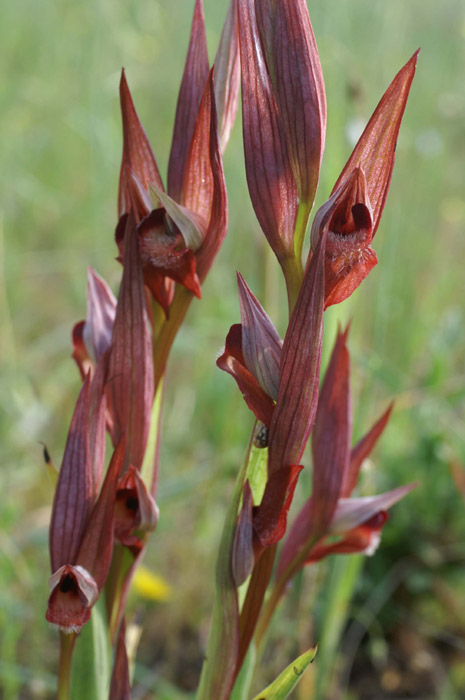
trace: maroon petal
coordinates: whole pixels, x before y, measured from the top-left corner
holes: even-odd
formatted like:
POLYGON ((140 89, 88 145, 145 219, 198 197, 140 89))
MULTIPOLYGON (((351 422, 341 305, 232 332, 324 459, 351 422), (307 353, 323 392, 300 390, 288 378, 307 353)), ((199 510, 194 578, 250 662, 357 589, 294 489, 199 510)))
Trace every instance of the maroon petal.
POLYGON ((258 220, 272 248, 280 261, 294 256, 294 232, 298 203, 298 193, 289 156, 284 129, 279 116, 271 81, 260 41, 254 0, 238 0, 238 7, 242 84, 243 135, 247 180, 251 199, 258 220))
POLYGON ((230 1, 214 64, 215 84, 215 99, 220 127, 219 132, 221 151, 225 151, 237 112, 240 81, 240 63, 236 0, 230 1))
POLYGON ((46 616, 47 621, 57 626, 66 633, 77 633, 90 618, 91 609, 98 597, 98 589, 96 583, 88 571, 80 566, 63 565, 49 579, 50 594, 46 616))
POLYGON ((125 249, 123 275, 118 300, 112 338, 112 348, 109 365, 107 389, 107 404, 113 418, 112 440, 114 445, 118 444, 123 434, 127 432, 127 449, 125 459, 125 469, 131 463, 140 468, 144 456, 150 425, 150 420, 154 389, 152 349, 139 250, 134 217, 130 214, 128 218, 125 236, 125 249))
POLYGON ((253 515, 253 523, 257 554, 263 549, 277 543, 285 534, 287 523, 287 514, 292 501, 298 477, 303 467, 297 465, 283 467, 271 475, 267 482, 262 500, 259 506, 254 508, 253 515))
POLYGON ((133 174, 145 189, 148 189, 148 184, 153 182, 158 188, 163 189, 163 185, 152 149, 135 109, 123 69, 120 84, 120 95, 123 129, 123 151, 120 175, 118 202, 119 217, 129 212, 131 198, 129 191, 131 174, 133 174))
POLYGON ((191 31, 190 42, 178 99, 172 144, 169 161, 168 176, 168 191, 171 197, 180 203, 190 207, 183 199, 183 191, 186 163, 197 119, 197 115, 202 96, 208 76, 209 68, 202 0, 196 0, 191 31))
POLYGON ((242 351, 242 333, 240 324, 235 324, 231 328, 226 339, 226 343, 224 353, 217 359, 217 366, 232 375, 236 381, 248 406, 253 412, 258 419, 268 427, 270 426, 274 408, 274 402, 262 389, 255 378, 246 367, 242 351))
POLYGON ((218 124, 215 101, 212 69, 210 77, 204 92, 186 169, 186 175, 184 183, 186 204, 192 210, 204 216, 208 223, 207 230, 201 247, 196 253, 197 273, 202 284, 222 244, 226 234, 228 221, 228 205, 222 160, 218 134, 218 124), (204 179, 201 183, 196 179, 200 176, 204 179))
POLYGON ((380 511, 369 520, 353 530, 346 533, 343 538, 337 541, 326 545, 322 543, 317 544, 310 552, 305 564, 310 564, 315 563, 330 555, 337 554, 344 554, 361 553, 369 556, 374 554, 379 545, 381 536, 381 532, 389 517, 387 511, 380 511))
POLYGON ((270 428, 269 443, 269 474, 285 466, 299 463, 313 425, 318 399, 318 385, 320 365, 323 322, 325 235, 320 240, 319 245, 306 271, 297 302, 291 317, 284 341, 281 359, 280 378, 277 402, 270 428))
POLYGON ((384 430, 390 417, 391 412, 394 404, 392 402, 387 409, 379 419, 368 432, 352 449, 350 459, 349 467, 345 475, 343 487, 341 493, 342 498, 350 496, 357 482, 360 469, 363 462, 371 453, 384 430))
POLYGON ((84 330, 84 339, 89 353, 96 364, 110 346, 116 309, 116 299, 107 283, 89 266, 88 270, 87 315, 84 330))
POLYGON ((350 398, 350 358, 346 342, 348 333, 348 327, 343 334, 339 331, 322 387, 312 435, 313 476, 311 536, 321 536, 326 533, 334 513, 343 485, 343 481, 349 465, 350 453, 350 443, 352 432, 352 418, 350 398))
POLYGON ((372 238, 372 220, 371 205, 368 197, 365 176, 361 169, 355 169, 318 211, 312 224, 311 245, 315 249, 323 230, 327 232, 325 267, 325 307, 338 303, 350 296, 377 263, 376 255, 370 246, 372 238))
POLYGON ((417 485, 415 484, 409 484, 375 496, 354 498, 341 498, 338 502, 330 525, 329 532, 334 533, 342 533, 353 530, 362 524, 368 521, 380 511, 386 511, 403 498, 417 485))
POLYGON ((257 380, 264 391, 272 398, 276 400, 279 382, 279 371, 282 349, 282 341, 272 322, 257 299, 252 293, 242 276, 237 274, 241 313, 242 343, 242 351, 246 366, 257 380))
POLYGON ((116 484, 123 465, 125 449, 125 437, 123 437, 113 454, 99 496, 91 513, 82 539, 77 557, 77 563, 91 573, 100 592, 104 584, 110 567, 113 549, 113 529, 115 502, 116 484))
POLYGON ((63 459, 59 474, 54 498, 49 535, 49 540, 52 572, 56 571, 65 564, 76 564, 76 558, 90 509, 92 505, 92 468, 90 454, 89 426, 88 422, 89 410, 90 379, 88 375, 81 389, 76 405, 69 430, 63 459))
POLYGON ((116 493, 115 520, 114 530, 116 539, 123 544, 130 546, 138 543, 139 538, 133 531, 144 532, 153 531, 156 527, 159 515, 158 508, 152 496, 147 489, 139 473, 134 467, 130 466, 128 470, 119 481, 116 493))
POLYGON ((324 148, 326 125, 326 102, 323 78, 318 52, 305 0, 284 0, 276 4, 276 15, 274 32, 275 44, 274 56, 275 68, 276 95, 279 112, 287 139, 288 151, 299 192, 299 199, 311 206, 317 189, 321 159, 324 148))
POLYGON ((89 409, 89 430, 90 456, 92 467, 92 486, 93 502, 97 497, 98 491, 100 487, 103 467, 105 459, 106 439, 106 400, 105 387, 107 379, 108 365, 110 351, 108 349, 105 354, 101 357, 96 369, 90 386, 89 409))
POLYGON ((93 362, 90 357, 84 341, 84 331, 85 321, 81 321, 74 325, 72 332, 72 339, 73 351, 72 356, 78 367, 82 380, 84 381, 88 373, 92 371, 93 367, 93 362))
POLYGON ((371 204, 373 215, 373 236, 377 230, 386 199, 391 180, 394 163, 396 145, 400 126, 416 67, 418 50, 396 76, 384 94, 337 181, 333 189, 333 194, 348 177, 353 170, 358 167, 362 168, 366 176, 368 198, 371 204))

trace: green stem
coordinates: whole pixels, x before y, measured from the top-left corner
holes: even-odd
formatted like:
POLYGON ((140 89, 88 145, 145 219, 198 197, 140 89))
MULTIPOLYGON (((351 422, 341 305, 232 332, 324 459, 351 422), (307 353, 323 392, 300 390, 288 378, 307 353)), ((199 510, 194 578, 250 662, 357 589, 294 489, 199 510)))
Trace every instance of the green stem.
POLYGON ((115 543, 111 565, 105 586, 105 594, 108 622, 109 620, 109 632, 112 643, 116 640, 117 631, 119 620, 120 603, 123 592, 124 577, 128 570, 124 571, 125 557, 124 546, 115 543))
POLYGON ((302 259, 303 246, 309 218, 312 207, 312 205, 304 202, 300 202, 297 215, 294 236, 294 248, 296 259, 300 262, 302 259))
POLYGON ((174 298, 169 310, 169 318, 165 319, 157 333, 155 329, 153 348, 154 372, 155 376, 155 388, 156 390, 165 372, 166 364, 171 347, 184 318, 193 297, 192 292, 179 285, 176 290, 174 298))
POLYGON ((70 700, 71 659, 77 634, 65 634, 64 632, 60 632, 60 652, 58 678, 58 689, 57 700, 70 700))
POLYGON ((288 299, 289 317, 290 317, 298 298, 303 278, 303 269, 301 261, 293 256, 292 256, 281 259, 280 263, 285 279, 288 299))
POLYGON ((258 652, 265 639, 271 620, 278 604, 286 588, 287 584, 303 565, 307 558, 309 553, 316 542, 319 538, 315 537, 301 549, 291 562, 277 581, 275 581, 272 591, 263 608, 258 622, 255 637, 256 647, 258 652))
POLYGON ((233 495, 227 513, 222 534, 216 566, 216 586, 212 617, 207 645, 206 653, 196 697, 197 700, 227 700, 230 696, 236 675, 236 665, 239 636, 238 622, 239 618, 239 608, 237 588, 232 578, 231 567, 231 551, 234 539, 237 516, 251 452, 253 431, 246 457, 237 478, 233 495))

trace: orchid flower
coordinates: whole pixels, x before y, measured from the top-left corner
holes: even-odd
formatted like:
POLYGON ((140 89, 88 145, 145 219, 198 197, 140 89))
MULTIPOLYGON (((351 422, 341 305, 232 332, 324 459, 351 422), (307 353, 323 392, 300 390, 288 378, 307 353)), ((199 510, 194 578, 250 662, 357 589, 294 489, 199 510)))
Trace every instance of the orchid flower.
POLYGON ((238 0, 239 29, 242 73, 242 99, 244 148, 249 191, 256 215, 268 241, 284 269, 288 260, 300 255, 305 227, 317 187, 326 129, 326 104, 323 80, 319 58, 305 0, 282 0, 278 1, 238 0), (294 238, 300 204, 305 212, 303 230, 294 238))
POLYGON ((90 266, 88 272, 87 295, 87 310, 86 319, 76 324, 72 330, 73 358, 78 366, 83 381, 89 370, 94 371, 97 364, 101 357, 110 346, 116 307, 116 300, 109 286, 90 266))
MULTIPOLYGON (((168 186, 165 190, 152 149, 135 109, 124 72, 121 79, 120 92, 123 127, 123 150, 118 198, 119 222, 115 232, 121 258, 124 258, 124 235, 128 213, 132 209, 137 224, 144 281, 167 315, 173 298, 175 282, 181 285, 197 296, 201 296, 201 285, 225 236, 227 226, 226 195, 221 158, 213 80, 213 71, 209 71, 202 0, 196 0, 189 48, 179 95, 168 170, 168 186)), ((229 18, 217 58, 221 83, 219 99, 223 117, 223 146, 236 114, 238 71, 235 23, 229 18), (226 84, 232 90, 226 95, 226 84)))
POLYGON ((397 139, 411 84, 415 73, 418 50, 396 76, 384 94, 335 184, 329 200, 318 210, 313 222, 311 236, 312 251, 316 249, 319 238, 324 231, 327 236, 325 268, 326 275, 325 290, 325 307, 338 303, 350 296, 377 263, 377 258, 371 244, 380 222, 392 176, 397 139))
POLYGON ((371 452, 386 426, 392 409, 392 404, 356 446, 350 447, 352 421, 349 378, 350 372, 350 358, 347 346, 348 327, 343 333, 339 331, 322 387, 312 438, 313 472, 313 490, 310 499, 305 503, 286 537, 278 566, 277 579, 289 571, 295 572, 295 563, 299 566, 317 561, 323 557, 335 553, 363 552, 371 555, 379 543, 381 530, 387 520, 387 510, 414 488, 415 484, 410 484, 376 496, 368 497, 350 497, 356 485, 362 463, 371 452))
POLYGON ((50 528, 50 550, 52 574, 49 582, 50 590, 46 619, 67 633, 78 632, 90 618, 91 610, 97 599, 108 574, 113 550, 113 526, 116 486, 122 465, 124 453, 124 437, 115 450, 102 485, 95 483, 89 420, 89 410, 91 387, 89 375, 83 384, 72 419, 55 493, 50 528))

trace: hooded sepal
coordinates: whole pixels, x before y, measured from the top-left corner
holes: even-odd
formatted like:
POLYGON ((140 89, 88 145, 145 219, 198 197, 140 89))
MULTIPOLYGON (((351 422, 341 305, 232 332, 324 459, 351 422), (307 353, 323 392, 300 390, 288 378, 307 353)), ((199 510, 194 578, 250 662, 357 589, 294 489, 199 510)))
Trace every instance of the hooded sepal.
POLYGON ((112 349, 109 364, 107 391, 107 404, 113 419, 112 438, 114 446, 119 442, 124 432, 127 432, 127 447, 124 468, 128 467, 130 463, 139 468, 142 464, 148 437, 154 390, 152 343, 149 326, 137 235, 134 217, 129 213, 125 236, 125 248, 123 274, 118 300, 112 338, 112 349))
POLYGON ((214 63, 215 79, 215 97, 219 126, 219 138, 221 150, 224 154, 237 113, 240 80, 240 63, 238 29, 236 5, 237 0, 230 0, 226 17, 214 63))
POLYGON ((212 69, 206 82, 199 108, 186 164, 183 185, 183 204, 201 220, 207 222, 206 230, 202 240, 202 244, 195 252, 197 274, 202 284, 223 242, 227 231, 228 215, 227 197, 218 132, 218 120, 216 108, 213 75, 214 69, 212 69))
POLYGON ((155 530, 158 521, 159 511, 154 499, 148 490, 140 474, 134 467, 130 466, 124 475, 119 480, 116 492, 115 519, 114 531, 116 539, 122 544, 132 547, 143 546, 140 534, 155 530))
POLYGON ((209 68, 202 0, 196 0, 191 30, 190 42, 186 59, 183 76, 179 92, 168 172, 168 192, 172 198, 183 204, 183 189, 187 158, 196 122, 202 95, 208 76, 209 68))
POLYGON ((134 196, 131 190, 135 185, 131 181, 134 177, 142 188, 148 191, 148 185, 153 184, 163 190, 163 185, 158 168, 151 146, 135 109, 123 68, 120 85, 120 96, 123 131, 123 148, 118 197, 118 207, 119 217, 128 213, 134 202, 134 196))
POLYGON ((261 387, 274 401, 277 397, 279 380, 279 370, 283 343, 272 322, 257 299, 250 290, 243 277, 237 273, 241 315, 242 341, 242 352, 246 366, 257 380, 261 387))
POLYGON ((56 571, 65 564, 75 563, 81 540, 93 501, 92 469, 89 432, 89 419, 90 376, 88 375, 81 389, 72 418, 54 497, 49 534, 49 541, 52 573, 56 571))
POLYGON ((416 67, 418 53, 418 49, 396 76, 384 94, 373 114, 334 186, 332 195, 357 167, 364 171, 366 181, 367 197, 372 209, 372 237, 376 233, 385 203, 393 171, 397 138, 416 67))
POLYGON ((242 348, 242 329, 241 324, 234 324, 231 328, 227 336, 224 352, 217 360, 217 366, 232 375, 237 383, 249 408, 264 425, 269 429, 274 409, 274 401, 261 387, 255 377, 246 366, 242 348))

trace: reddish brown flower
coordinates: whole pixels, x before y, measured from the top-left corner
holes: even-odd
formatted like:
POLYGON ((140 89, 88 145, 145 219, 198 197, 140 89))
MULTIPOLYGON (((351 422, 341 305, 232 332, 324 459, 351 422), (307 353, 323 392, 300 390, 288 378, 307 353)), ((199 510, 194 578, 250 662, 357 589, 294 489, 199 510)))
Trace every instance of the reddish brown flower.
POLYGON ((363 460, 369 455, 386 426, 392 407, 391 405, 363 438, 351 450, 350 445, 352 423, 349 378, 350 374, 350 360, 347 344, 348 329, 343 333, 339 331, 322 387, 312 438, 313 474, 313 493, 299 513, 286 538, 278 566, 277 577, 295 573, 296 561, 299 566, 314 562, 329 554, 359 552, 372 553, 379 542, 381 530, 387 519, 386 510, 406 495, 415 485, 407 485, 374 497, 351 498, 363 460))
POLYGON ((395 157, 395 149, 400 126, 416 67, 418 50, 396 76, 383 96, 335 184, 330 198, 317 212, 312 227, 312 247, 314 251, 322 232, 327 232, 326 260, 325 307, 338 303, 350 296, 377 263, 376 255, 370 245, 377 230, 384 207, 391 180, 395 157))
POLYGON ((247 404, 259 420, 269 428, 279 383, 279 370, 282 348, 282 341, 268 316, 245 282, 242 276, 238 273, 238 282, 241 316, 241 323, 232 326, 226 339, 225 350, 217 361, 218 367, 231 374, 235 378, 247 404))
POLYGON ((97 364, 101 357, 110 346, 116 307, 116 300, 109 286, 90 266, 88 272, 87 299, 87 312, 85 321, 81 321, 75 325, 72 332, 73 352, 73 358, 76 362, 80 371, 83 381, 89 370, 94 371, 97 364))
MULTIPOLYGON (((242 77, 243 131, 247 178, 251 199, 259 222, 272 248, 282 265, 287 258, 294 258, 294 235, 299 202, 303 203, 308 215, 315 195, 324 143, 326 123, 326 104, 320 62, 305 0, 281 0, 277 2, 258 2, 254 0, 238 0, 238 8, 242 77)), ((296 248, 299 253, 302 240, 298 240, 296 248)))
POLYGON ((66 632, 77 632, 88 621, 92 607, 95 603, 103 586, 109 570, 113 548, 113 525, 116 485, 122 465, 124 453, 124 439, 114 452, 98 497, 92 496, 92 468, 90 452, 89 427, 86 410, 88 405, 89 383, 88 378, 82 388, 73 417, 56 488, 50 527, 50 548, 52 575, 49 581, 50 591, 46 619, 66 632))
MULTIPOLYGON (((202 2, 196 0, 190 43, 179 95, 168 172, 168 191, 166 192, 150 145, 136 112, 123 71, 120 88, 123 129, 123 153, 118 201, 120 220, 116 230, 116 237, 121 257, 124 257, 124 234, 127 214, 132 209, 137 222, 144 281, 167 314, 173 298, 174 283, 179 283, 200 298, 200 286, 226 233, 226 197, 217 129, 217 121, 212 74, 209 75, 202 2)), ((221 69, 223 82, 233 77, 238 70, 228 69, 227 47, 223 48, 221 69)), ((234 110, 232 104, 222 102, 226 129, 230 129, 234 110)), ((235 102, 232 94, 228 102, 235 102)))
POLYGON ((119 480, 116 491, 115 520, 114 530, 116 539, 124 545, 141 549, 143 545, 140 534, 155 530, 158 521, 159 511, 140 474, 134 467, 130 466, 128 470, 119 480))

